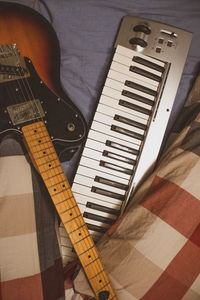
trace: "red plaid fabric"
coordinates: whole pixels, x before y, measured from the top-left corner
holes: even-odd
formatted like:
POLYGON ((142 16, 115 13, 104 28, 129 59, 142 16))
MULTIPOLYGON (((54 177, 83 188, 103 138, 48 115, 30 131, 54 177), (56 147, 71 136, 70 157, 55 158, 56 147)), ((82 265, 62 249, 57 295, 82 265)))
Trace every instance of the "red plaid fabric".
MULTIPOLYGON (((115 223, 101 240, 98 246, 105 268, 109 274, 119 299, 124 300, 170 300, 195 300, 200 299, 200 190, 199 185, 200 163, 200 77, 198 77, 191 93, 176 126, 176 131, 171 134, 168 147, 163 154, 155 171, 140 187, 130 202, 125 214, 115 223)), ((75 287, 82 293, 92 294, 81 269, 75 281, 75 287)))

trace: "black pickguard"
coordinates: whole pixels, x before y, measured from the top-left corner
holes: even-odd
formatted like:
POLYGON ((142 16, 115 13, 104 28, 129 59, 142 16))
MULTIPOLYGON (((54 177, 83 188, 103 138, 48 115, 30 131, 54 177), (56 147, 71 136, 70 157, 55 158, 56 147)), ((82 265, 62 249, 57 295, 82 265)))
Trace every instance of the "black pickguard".
POLYGON ((27 121, 21 121, 18 125, 14 123, 7 108, 18 103, 25 103, 29 101, 33 101, 35 99, 40 102, 44 116, 41 120, 44 120, 48 131, 51 137, 58 154, 61 152, 65 153, 64 158, 60 157, 61 161, 71 157, 71 155, 67 155, 67 152, 71 153, 83 142, 86 137, 87 131, 87 125, 81 113, 66 95, 64 99, 54 94, 41 80, 35 70, 31 61, 27 58, 25 58, 26 66, 29 71, 31 76, 27 78, 19 79, 0 83, 0 139, 7 134, 13 133, 21 135, 21 127, 39 120, 37 114, 34 120, 28 120, 27 112, 19 109, 19 118, 27 121))

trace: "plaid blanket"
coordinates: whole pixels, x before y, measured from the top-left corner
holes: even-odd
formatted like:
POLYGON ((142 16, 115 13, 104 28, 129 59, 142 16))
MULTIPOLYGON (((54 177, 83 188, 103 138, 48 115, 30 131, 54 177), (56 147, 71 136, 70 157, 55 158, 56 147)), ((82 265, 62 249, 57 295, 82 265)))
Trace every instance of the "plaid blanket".
MULTIPOLYGON (((172 134, 168 142, 168 146, 160 160, 158 166, 151 176, 142 184, 132 199, 125 213, 111 228, 98 244, 98 248, 102 257, 105 268, 109 274, 120 300, 170 300, 196 300, 200 299, 200 189, 199 185, 200 165, 200 77, 199 75, 172 134)), ((82 270, 74 281, 76 290, 92 295, 82 270)))
MULTIPOLYGON (((170 138, 168 147, 164 152, 155 171, 140 187, 130 202, 125 214, 115 223, 98 244, 98 248, 102 257, 103 262, 116 290, 119 299, 165 300, 196 300, 200 299, 200 193, 199 184, 200 162, 200 77, 198 77, 182 113, 170 138)), ((1 277, 0 300, 69 300, 73 294, 71 278, 75 270, 72 265, 67 271, 63 269, 60 255, 57 231, 57 219, 52 202, 39 176, 31 166, 28 159, 24 154, 24 150, 18 141, 9 136, 0 143, 0 273, 1 277)), ((75 289, 81 293, 93 296, 81 269, 74 281, 75 289)), ((79 295, 77 299, 83 298, 79 295)))
POLYGON ((0 148, 0 250, 0 270, 1 280, 0 299, 7 300, 47 300, 64 299, 64 281, 62 264, 55 228, 55 210, 47 192, 39 176, 31 167, 18 141, 8 137, 2 141, 0 148))

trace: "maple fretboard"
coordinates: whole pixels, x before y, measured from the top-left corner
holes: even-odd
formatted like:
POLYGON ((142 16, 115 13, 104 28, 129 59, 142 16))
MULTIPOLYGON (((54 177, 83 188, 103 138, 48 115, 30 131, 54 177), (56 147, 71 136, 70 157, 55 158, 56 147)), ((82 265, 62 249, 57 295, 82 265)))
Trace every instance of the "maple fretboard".
POLYGON ((25 143, 29 152, 30 157, 35 167, 41 176, 48 190, 57 211, 71 240, 72 243, 94 293, 99 300, 117 300, 116 296, 109 279, 105 271, 95 245, 82 216, 67 179, 63 171, 59 160, 43 120, 23 127, 22 131, 25 143))

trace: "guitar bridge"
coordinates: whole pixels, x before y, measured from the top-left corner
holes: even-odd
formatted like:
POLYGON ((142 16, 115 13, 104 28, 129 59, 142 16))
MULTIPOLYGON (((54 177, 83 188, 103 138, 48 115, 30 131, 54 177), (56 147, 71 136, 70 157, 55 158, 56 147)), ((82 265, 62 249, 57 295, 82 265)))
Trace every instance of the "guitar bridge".
POLYGON ((16 44, 10 44, 6 45, 1 45, 0 48, 0 83, 9 81, 14 80, 26 78, 30 76, 28 69, 26 68, 26 64, 24 58, 21 56, 16 44))

